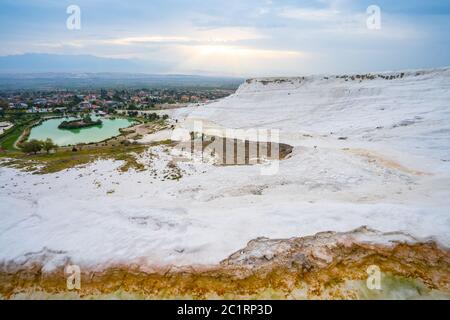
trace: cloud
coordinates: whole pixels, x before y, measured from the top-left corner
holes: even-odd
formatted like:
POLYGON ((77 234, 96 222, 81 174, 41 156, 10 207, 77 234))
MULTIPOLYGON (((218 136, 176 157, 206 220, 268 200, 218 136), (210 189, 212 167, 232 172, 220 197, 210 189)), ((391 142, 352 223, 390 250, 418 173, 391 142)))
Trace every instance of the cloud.
POLYGON ((202 42, 219 43, 235 42, 239 41, 248 40, 265 39, 264 35, 252 28, 232 27, 224 27, 220 28, 216 28, 192 31, 186 35, 147 35, 100 40, 101 43, 115 45, 129 45, 159 43, 198 43, 202 42))
POLYGON ((241 46, 214 44, 216 45, 200 45, 180 46, 177 48, 183 57, 180 63, 175 67, 186 72, 192 72, 192 70, 208 70, 214 72, 231 75, 277 75, 286 74, 300 66, 304 66, 309 57, 307 53, 299 51, 279 50, 264 49, 241 46))
POLYGON ((176 42, 188 42, 192 40, 192 39, 188 37, 178 36, 151 35, 148 36, 140 36, 120 38, 101 40, 100 42, 105 44, 118 45, 128 45, 146 43, 167 43, 176 42))
POLYGON ((315 21, 324 22, 334 20, 340 16, 341 12, 333 9, 324 9, 302 8, 295 8, 289 7, 291 8, 285 8, 281 10, 278 14, 281 18, 282 17, 290 19, 295 19, 307 21, 315 21))
POLYGON ((216 45, 199 45, 197 46, 193 46, 185 47, 190 53, 197 55, 210 56, 214 56, 222 58, 241 57, 252 57, 256 59, 260 58, 269 59, 277 58, 279 59, 291 57, 304 57, 306 54, 298 51, 273 50, 250 48, 238 46, 216 45))
POLYGON ((322 72, 367 70, 367 66, 374 70, 393 69, 399 61, 403 63, 402 67, 413 68, 425 65, 448 65, 450 61, 448 55, 450 22, 448 1, 436 0, 441 4, 432 4, 419 0, 377 1, 382 10, 381 30, 369 30, 366 26, 366 7, 374 2, 367 0, 358 1, 346 0, 273 0, 185 1, 181 0, 155 1, 135 0, 131 5, 118 0, 106 7, 104 0, 91 1, 81 0, 77 2, 82 8, 82 29, 78 31, 68 31, 65 25, 66 14, 64 2, 54 0, 31 4, 24 0, 15 1, 10 0, 0 3, 0 28, 9 32, 0 33, 0 55, 33 52, 67 54, 86 54, 104 57, 117 57, 144 60, 156 64, 173 67, 172 72, 182 72, 188 70, 198 70, 250 75, 295 74, 322 72))

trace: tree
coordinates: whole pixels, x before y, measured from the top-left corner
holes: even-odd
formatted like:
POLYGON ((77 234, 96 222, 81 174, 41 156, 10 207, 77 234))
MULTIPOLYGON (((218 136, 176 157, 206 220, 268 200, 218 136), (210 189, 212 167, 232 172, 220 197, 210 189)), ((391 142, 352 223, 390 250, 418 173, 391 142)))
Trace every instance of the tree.
POLYGON ((76 95, 75 95, 73 96, 72 97, 70 103, 69 101, 69 106, 73 107, 77 105, 84 100, 82 99, 76 95))
POLYGON ((38 140, 33 139, 28 142, 23 143, 22 146, 22 150, 26 153, 31 153, 31 152, 35 154, 40 151, 43 147, 43 142, 38 140))
POLYGON ((89 114, 85 116, 84 115, 83 121, 86 123, 91 123, 92 121, 92 119, 90 115, 89 114))
POLYGON ((43 149, 47 152, 47 155, 51 150, 55 150, 59 147, 51 140, 53 139, 47 138, 42 144, 43 149))
POLYGON ((138 108, 138 107, 135 103, 131 103, 128 107, 128 110, 137 110, 138 108))
POLYGON ((8 102, 2 98, 0 98, 0 108, 5 110, 6 109, 8 108, 8 102))
POLYGON ((149 113, 145 116, 150 120, 148 121, 153 121, 161 119, 160 118, 160 116, 156 113, 149 113))
POLYGON ((106 90, 105 89, 101 89, 100 91, 100 95, 103 100, 109 99, 108 98, 108 94, 106 90))
POLYGON ((123 100, 119 93, 115 92, 113 96, 113 100, 115 101, 122 102, 123 100))

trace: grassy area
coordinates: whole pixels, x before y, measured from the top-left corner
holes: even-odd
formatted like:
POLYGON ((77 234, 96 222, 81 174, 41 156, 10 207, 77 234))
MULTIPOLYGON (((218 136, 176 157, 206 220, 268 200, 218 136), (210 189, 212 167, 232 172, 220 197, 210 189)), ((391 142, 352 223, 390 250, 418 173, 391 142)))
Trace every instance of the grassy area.
MULTIPOLYGON (((58 116, 60 114, 50 113, 43 113, 38 115, 34 115, 21 113, 15 114, 8 114, 7 117, 2 118, 2 121, 7 121, 11 122, 15 125, 0 136, 0 145, 1 149, 9 151, 19 151, 14 145, 25 129, 30 126, 35 122, 44 117, 58 116)), ((139 123, 143 123, 145 119, 124 117, 139 123)))
POLYGON ((6 121, 14 124, 14 126, 3 133, 0 137, 0 145, 1 149, 9 151, 15 151, 19 150, 13 146, 26 128, 32 126, 36 122, 44 118, 59 116, 61 114, 53 113, 29 114, 22 112, 8 112, 3 115, 1 121, 6 121))
POLYGON ((33 119, 15 124, 12 128, 3 133, 0 137, 0 145, 2 149, 10 151, 17 151, 17 150, 14 146, 15 143, 18 139, 24 130, 35 121, 39 120, 37 119, 39 118, 33 118, 33 119))
POLYGON ((15 150, 14 145, 15 141, 17 141, 17 140, 23 131, 25 127, 26 126, 22 125, 20 126, 15 126, 4 133, 5 134, 0 137, 0 145, 3 150, 6 150, 11 151, 15 150))
MULTIPOLYGON (((56 152, 48 154, 44 152, 39 153, 35 155, 28 155, 15 148, 14 144, 25 130, 39 120, 39 116, 35 117, 28 117, 17 120, 16 125, 0 137, 0 146, 7 152, 0 153, 0 158, 7 159, 1 165, 11 166, 38 174, 52 173, 73 167, 87 164, 98 159, 111 159, 124 161, 124 164, 118 169, 124 173, 130 169, 143 170, 144 166, 136 161, 135 155, 144 151, 148 146, 130 142, 143 136, 131 129, 123 129, 122 134, 102 142, 87 144, 80 144, 75 147, 77 151, 73 151, 71 147, 61 147, 56 152)), ((161 119, 154 121, 147 121, 161 126, 165 125, 165 121, 161 119)), ((144 119, 140 119, 133 118, 131 119, 143 124, 144 119)), ((170 140, 157 143, 165 145, 170 144, 170 140)))
POLYGON ((2 165, 10 166, 33 172, 37 174, 41 174, 58 172, 75 166, 84 165, 99 159, 111 159, 124 161, 124 164, 118 169, 124 172, 132 168, 139 171, 144 169, 144 166, 136 161, 135 154, 139 154, 145 150, 147 146, 141 145, 132 145, 126 146, 122 145, 116 146, 107 146, 95 148, 86 148, 75 152, 70 149, 62 149, 54 153, 40 153, 36 155, 25 155, 20 152, 10 152, 1 156, 8 159, 2 165))

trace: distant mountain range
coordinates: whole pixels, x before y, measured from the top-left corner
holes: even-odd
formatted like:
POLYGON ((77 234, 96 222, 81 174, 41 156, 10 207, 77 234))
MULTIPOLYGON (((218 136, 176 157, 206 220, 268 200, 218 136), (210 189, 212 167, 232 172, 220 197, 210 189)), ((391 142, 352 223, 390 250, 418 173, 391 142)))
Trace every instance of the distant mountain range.
MULTIPOLYGON (((140 62, 135 60, 103 58, 90 55, 71 55, 49 54, 44 54, 29 53, 18 55, 0 56, 0 73, 31 73, 54 72, 140 72, 143 70, 140 62)), ((153 72, 160 72, 160 70, 156 70, 153 72)))
POLYGON ((239 78, 193 75, 143 74, 141 70, 162 70, 162 66, 153 67, 146 62, 145 69, 142 62, 132 60, 103 58, 87 55, 65 55, 43 54, 25 54, 21 55, 0 56, 0 90, 35 89, 77 88, 120 87, 213 87, 236 88, 244 80, 239 78))

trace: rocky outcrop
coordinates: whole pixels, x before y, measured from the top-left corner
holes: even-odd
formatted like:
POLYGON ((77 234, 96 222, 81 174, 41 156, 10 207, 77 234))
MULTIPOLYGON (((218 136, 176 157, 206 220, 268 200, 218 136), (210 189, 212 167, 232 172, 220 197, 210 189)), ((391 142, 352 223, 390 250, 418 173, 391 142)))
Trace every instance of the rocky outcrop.
POLYGON ((68 291, 63 267, 51 272, 44 272, 41 265, 37 263, 23 265, 3 264, 0 273, 0 293, 3 298, 30 298, 35 297, 84 298, 88 297, 107 298, 113 297, 126 298, 237 298, 314 299, 318 298, 345 299, 371 298, 375 297, 416 298, 430 297, 449 298, 450 252, 432 241, 421 241, 403 233, 382 233, 363 227, 346 233, 327 232, 319 233, 313 236, 287 239, 276 239, 260 238, 250 241, 245 248, 236 252, 216 266, 162 267, 151 267, 139 265, 118 265, 86 270, 82 268, 81 289, 77 291, 68 291), (373 292, 366 285, 369 266, 375 266, 382 272, 381 287, 373 292))

